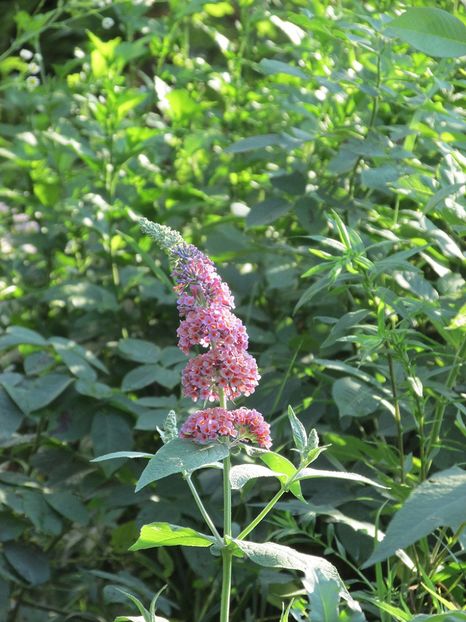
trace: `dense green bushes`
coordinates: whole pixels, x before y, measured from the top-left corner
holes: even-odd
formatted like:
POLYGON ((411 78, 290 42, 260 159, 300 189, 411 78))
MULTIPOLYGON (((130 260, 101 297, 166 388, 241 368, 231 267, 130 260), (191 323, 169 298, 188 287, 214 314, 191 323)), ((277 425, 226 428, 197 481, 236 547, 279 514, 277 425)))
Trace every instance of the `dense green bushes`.
MULTIPOLYGON (((171 621, 216 620, 218 560, 207 553, 126 553, 141 524, 156 520, 197 524, 197 513, 182 482, 166 480, 135 495, 133 487, 141 468, 132 461, 91 464, 93 456, 132 447, 153 453, 161 444, 156 430, 172 407, 184 420, 192 403, 180 397, 179 378, 186 359, 175 347, 177 319, 166 263, 137 230, 139 215, 173 226, 213 257, 235 294, 238 315, 245 321, 264 380, 246 404, 263 412, 272 426, 275 447, 282 448, 291 438, 285 411, 290 403, 308 428, 315 427, 329 448, 316 464, 366 474, 388 488, 383 492, 362 491, 348 483, 305 483, 306 505, 287 497, 259 532, 262 541, 270 539, 330 558, 371 620, 411 620, 417 614, 437 614, 464 606, 465 440, 464 373, 464 293, 462 239, 465 229, 464 127, 461 22, 445 23, 442 59, 419 51, 431 41, 426 34, 411 47, 385 25, 405 8, 402 3, 238 2, 91 2, 72 0, 66 3, 20 3, 2 23, 0 217, 2 257, 0 292, 0 448, 0 609, 11 622, 53 620, 109 620, 131 607, 116 585, 147 601, 166 583, 158 608, 171 621), (371 558, 377 534, 388 534, 371 558)), ((289 618, 303 619, 307 598, 298 575, 239 566, 234 578, 233 620, 279 620, 282 603, 296 597, 289 618)), ((215 519, 220 521, 218 480, 201 475, 197 479, 215 519)), ((274 487, 272 483, 242 491, 252 513, 274 487)), ((462 613, 431 620, 464 620, 462 613)), ((313 622, 324 618, 314 603, 313 622)), ((451 2, 435 3, 454 14, 451 2)))

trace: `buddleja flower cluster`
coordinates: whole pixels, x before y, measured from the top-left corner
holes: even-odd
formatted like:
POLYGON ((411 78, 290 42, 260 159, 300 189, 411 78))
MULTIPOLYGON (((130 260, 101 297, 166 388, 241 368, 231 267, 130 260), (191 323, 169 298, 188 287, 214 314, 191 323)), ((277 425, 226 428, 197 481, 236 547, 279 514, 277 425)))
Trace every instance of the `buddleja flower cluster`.
MULTIPOLYGON (((254 392, 260 378, 255 359, 247 352, 248 338, 246 330, 240 319, 231 311, 234 307, 234 299, 227 284, 219 276, 212 261, 196 247, 186 243, 178 233, 170 228, 142 219, 141 229, 156 241, 168 255, 177 298, 177 304, 181 322, 177 331, 179 348, 188 356, 195 346, 208 349, 189 360, 182 374, 183 393, 195 401, 213 402, 220 401, 222 393, 229 401, 242 396, 248 396, 254 392)), ((203 443, 224 438, 253 442, 268 449, 271 445, 269 426, 258 411, 242 408, 229 411, 220 407, 199 410, 189 417, 180 430, 180 436, 203 443)))

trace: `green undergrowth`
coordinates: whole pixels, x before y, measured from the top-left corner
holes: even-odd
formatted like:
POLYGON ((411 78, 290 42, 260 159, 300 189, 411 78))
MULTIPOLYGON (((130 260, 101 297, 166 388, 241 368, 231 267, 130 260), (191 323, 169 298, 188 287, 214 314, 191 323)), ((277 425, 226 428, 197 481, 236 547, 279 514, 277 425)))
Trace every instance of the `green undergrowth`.
MULTIPOLYGON (((301 621, 463 622, 465 618, 466 453, 464 244, 465 222, 465 14, 460 2, 413 3, 391 2, 261 0, 232 2, 22 1, 7 4, 0 26, 0 368, 0 618, 13 622, 110 621, 116 616, 183 622, 218 620, 220 559, 203 548, 128 552, 142 525, 155 521, 200 527, 197 509, 182 481, 169 477, 133 493, 143 467, 138 460, 89 461, 106 453, 132 450, 152 454, 163 445, 157 430, 172 409, 182 422, 194 406, 181 396, 179 381, 186 359, 176 346, 177 315, 166 263, 137 228, 140 215, 172 227, 212 257, 235 296, 238 315, 246 325, 262 377, 258 390, 243 403, 262 412, 272 427, 274 450, 290 446, 289 404, 308 430, 315 427, 326 447, 315 468, 354 472, 376 481, 384 488, 364 488, 349 480, 303 480, 303 501, 287 493, 257 530, 257 540, 292 546, 301 553, 326 557, 335 566, 362 610, 361 618, 340 605, 331 581, 311 589, 296 570, 235 564, 231 612, 232 622, 301 621), (124 592, 145 603, 140 613, 124 592), (151 613, 145 608, 164 585, 151 613)), ((248 483, 233 495, 233 529, 249 521, 278 489, 275 479, 248 483)), ((222 523, 220 474, 200 471, 193 476, 216 525, 222 523)))

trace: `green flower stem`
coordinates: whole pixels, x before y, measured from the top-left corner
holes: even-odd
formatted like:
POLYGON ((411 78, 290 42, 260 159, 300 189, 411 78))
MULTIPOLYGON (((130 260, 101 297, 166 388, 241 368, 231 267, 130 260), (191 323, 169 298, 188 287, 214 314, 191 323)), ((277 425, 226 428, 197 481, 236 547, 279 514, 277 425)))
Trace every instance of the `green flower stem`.
MULTIPOLYGON (((227 548, 232 534, 232 514, 230 473, 231 469, 231 459, 229 454, 224 460, 223 467, 223 486, 224 508, 224 528, 223 539, 224 547, 222 550, 222 588, 221 599, 220 622, 229 622, 230 616, 230 605, 233 555, 232 551, 227 548)), ((220 406, 227 410, 227 402, 225 394, 223 390, 219 388, 220 396, 220 406)))
POLYGON ((223 566, 222 579, 221 609, 220 622, 229 622, 229 617, 232 571, 232 560, 233 556, 232 551, 227 548, 229 539, 231 538, 231 486, 230 481, 231 459, 228 455, 224 461, 223 479, 224 501, 224 547, 222 551, 223 566))
POLYGON ((238 540, 243 540, 264 518, 273 508, 286 491, 286 488, 281 488, 263 509, 240 534, 235 538, 238 540))
POLYGON ((190 489, 199 510, 210 530, 214 536, 217 540, 219 544, 223 544, 223 540, 215 526, 206 509, 201 499, 193 482, 192 483, 191 474, 186 474, 185 479, 190 489))

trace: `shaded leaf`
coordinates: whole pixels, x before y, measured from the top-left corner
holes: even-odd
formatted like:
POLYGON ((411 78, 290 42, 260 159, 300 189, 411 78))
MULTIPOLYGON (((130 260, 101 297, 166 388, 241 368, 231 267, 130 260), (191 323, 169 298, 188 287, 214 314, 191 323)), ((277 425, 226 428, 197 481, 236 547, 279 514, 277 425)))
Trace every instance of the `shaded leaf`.
POLYGON ((5 557, 18 574, 30 584, 34 586, 42 584, 48 581, 50 577, 50 568, 48 558, 43 552, 33 546, 10 542, 4 545, 4 551, 5 557))
POLYGON ((465 520, 466 494, 466 471, 454 466, 453 468, 440 472, 431 477, 416 488, 389 524, 384 540, 377 546, 374 552, 364 565, 366 567, 395 554, 398 549, 403 549, 431 533, 440 526, 446 526, 456 530, 465 520))

